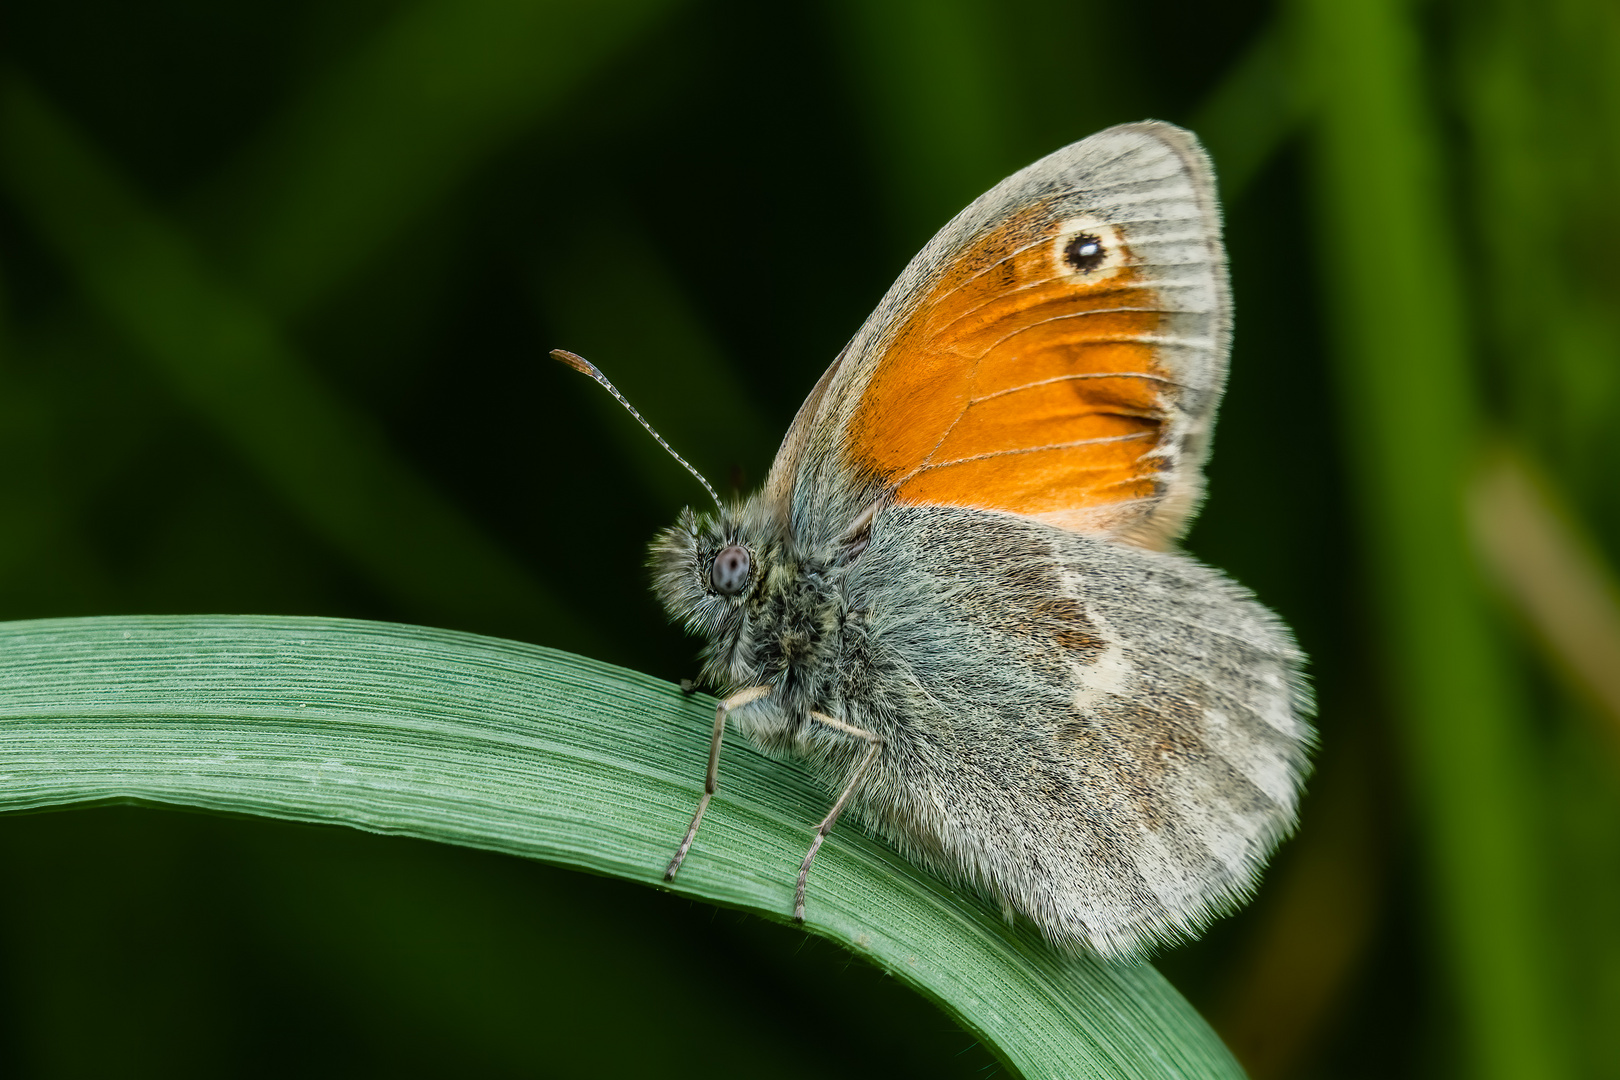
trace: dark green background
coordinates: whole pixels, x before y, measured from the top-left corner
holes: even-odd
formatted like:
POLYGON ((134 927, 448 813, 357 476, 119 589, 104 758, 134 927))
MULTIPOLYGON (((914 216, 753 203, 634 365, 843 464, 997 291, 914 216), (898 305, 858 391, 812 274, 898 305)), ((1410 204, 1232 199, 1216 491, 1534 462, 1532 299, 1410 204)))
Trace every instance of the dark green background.
MULTIPOLYGON (((1460 500, 1490 445, 1533 463, 1578 534, 1611 564, 1619 548, 1620 14, 1600 0, 1106 5, 1028 0, 761 5, 692 0, 241 3, 71 1, 7 5, 0 46, 0 618, 173 611, 326 614, 427 623, 551 644, 675 679, 693 673, 695 645, 665 624, 641 569, 647 538, 702 492, 591 383, 543 358, 558 345, 590 357, 721 490, 757 485, 801 398, 913 252, 957 209, 1014 168, 1105 125, 1152 116, 1194 126, 1222 176, 1237 305, 1237 345, 1193 552, 1235 575, 1288 620, 1313 658, 1323 743, 1302 822, 1249 909, 1158 961, 1257 1076, 1620 1076, 1620 805, 1617 725, 1513 599, 1475 575, 1460 500)), ((0 1070, 13 1075, 983 1075, 995 1062, 938 1012, 829 945, 736 914, 509 859, 333 830, 120 808, 0 819, 0 1070)))

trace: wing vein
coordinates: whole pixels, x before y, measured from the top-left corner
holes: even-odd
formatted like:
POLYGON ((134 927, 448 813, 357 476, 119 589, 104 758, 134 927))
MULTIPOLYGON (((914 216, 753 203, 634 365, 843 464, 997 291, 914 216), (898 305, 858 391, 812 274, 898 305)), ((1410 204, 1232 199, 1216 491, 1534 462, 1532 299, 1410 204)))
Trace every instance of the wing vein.
POLYGON ((896 482, 895 487, 900 486, 922 472, 1001 457, 1103 444, 1116 443, 1150 438, 1152 433, 1136 433, 1126 435, 1097 437, 1069 442, 997 450, 941 462, 925 462, 896 482))
POLYGON ((1163 376, 1142 372, 1086 372, 1056 376, 1002 389, 970 400, 969 406, 1012 394, 1056 383, 1079 380, 1125 378, 1141 379, 1179 387, 1183 385, 1163 376))

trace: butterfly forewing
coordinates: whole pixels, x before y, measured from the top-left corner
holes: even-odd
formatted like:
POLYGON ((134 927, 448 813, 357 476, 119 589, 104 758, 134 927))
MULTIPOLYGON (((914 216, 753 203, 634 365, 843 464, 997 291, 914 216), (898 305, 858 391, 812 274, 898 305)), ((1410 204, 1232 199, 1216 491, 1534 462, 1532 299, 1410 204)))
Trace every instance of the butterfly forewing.
POLYGON ((857 503, 885 491, 902 504, 962 506, 1015 512, 1068 528, 1157 544, 1180 532, 1201 491, 1200 465, 1224 377, 1229 320, 1225 265, 1210 173, 1201 150, 1182 132, 1166 125, 1138 124, 1110 129, 1058 152, 1006 180, 959 215, 914 260, 846 351, 817 405, 791 432, 812 452, 796 454, 795 523, 805 508, 857 503))

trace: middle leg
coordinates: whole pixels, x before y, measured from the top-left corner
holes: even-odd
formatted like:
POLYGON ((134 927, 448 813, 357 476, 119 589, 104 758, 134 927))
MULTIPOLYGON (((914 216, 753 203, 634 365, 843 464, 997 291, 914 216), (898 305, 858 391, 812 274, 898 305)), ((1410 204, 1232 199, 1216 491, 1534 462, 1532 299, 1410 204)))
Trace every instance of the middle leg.
POLYGON ((802 923, 805 913, 805 895, 809 870, 820 848, 883 746, 882 736, 821 713, 812 711, 809 718, 814 722, 867 742, 866 754, 850 776, 843 791, 819 826, 811 846, 801 865, 796 884, 793 919, 802 923))

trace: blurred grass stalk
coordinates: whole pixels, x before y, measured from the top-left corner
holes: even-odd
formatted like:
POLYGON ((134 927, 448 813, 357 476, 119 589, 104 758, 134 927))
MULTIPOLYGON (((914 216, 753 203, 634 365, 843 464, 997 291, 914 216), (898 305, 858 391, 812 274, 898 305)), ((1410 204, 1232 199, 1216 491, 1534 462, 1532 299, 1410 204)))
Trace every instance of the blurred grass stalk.
POLYGON ((1608 733, 1620 748, 1620 591, 1590 542, 1580 534, 1567 508, 1559 504, 1549 485, 1515 452, 1504 447, 1491 456, 1474 481, 1468 502, 1473 535, 1493 574, 1526 617, 1545 646, 1553 664, 1600 707, 1609 723, 1608 733))
POLYGON ((1369 556, 1416 805, 1423 819, 1436 902, 1433 920, 1455 982, 1473 1075, 1518 1080, 1569 1076, 1568 1049, 1559 1026, 1567 1011, 1556 995, 1541 824, 1543 782, 1512 660, 1497 637, 1468 542, 1463 497, 1480 438, 1479 405, 1439 132, 1424 90, 1424 62, 1410 9, 1400 0, 1300 0, 1302 42, 1321 102, 1315 130, 1316 184, 1325 280, 1335 325, 1349 467, 1362 504, 1369 556))
POLYGON ((1546 463, 1580 515, 1612 539, 1620 525, 1620 441, 1615 438, 1615 407, 1620 398, 1620 312, 1614 303, 1620 283, 1614 252, 1620 229, 1615 193, 1620 174, 1620 7, 1606 0, 1492 0, 1468 9, 1456 72, 1461 118, 1468 126, 1475 235, 1489 291, 1490 352, 1505 393, 1505 417, 1531 459, 1546 463))
POLYGON ((1550 653, 1552 664, 1620 724, 1620 618, 1614 581, 1583 521, 1599 522, 1616 509, 1614 408, 1620 389, 1620 321, 1614 305, 1614 185, 1620 161, 1612 136, 1620 122, 1620 11, 1609 5, 1498 0, 1482 7, 1470 24, 1458 71, 1463 111, 1475 149, 1477 231, 1489 274, 1493 358, 1504 384, 1513 439, 1490 454, 1472 491, 1471 508, 1476 537, 1498 581, 1520 608, 1550 653))
POLYGON ((1620 237, 1620 140, 1620 7, 1600 0, 1495 0, 1469 9, 1456 72, 1461 114, 1472 146, 1473 216, 1489 303, 1490 354, 1503 396, 1504 449, 1488 457, 1471 498, 1477 539, 1507 597, 1514 602, 1549 664, 1572 692, 1545 694, 1555 783, 1549 799, 1559 829, 1550 846, 1558 858, 1555 899, 1583 1075, 1620 1077, 1620 929, 1612 916, 1620 907, 1620 794, 1614 750, 1620 749, 1620 602, 1612 569, 1620 527, 1620 440, 1615 439, 1615 408, 1620 399, 1620 271, 1613 254, 1620 237))

